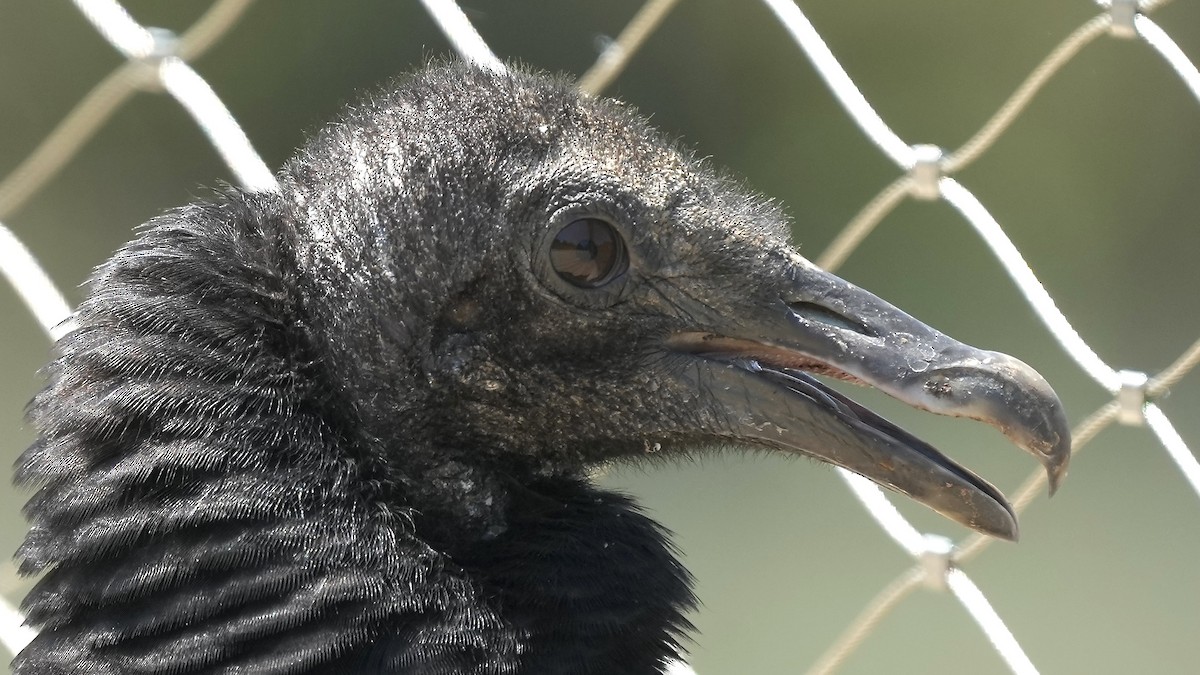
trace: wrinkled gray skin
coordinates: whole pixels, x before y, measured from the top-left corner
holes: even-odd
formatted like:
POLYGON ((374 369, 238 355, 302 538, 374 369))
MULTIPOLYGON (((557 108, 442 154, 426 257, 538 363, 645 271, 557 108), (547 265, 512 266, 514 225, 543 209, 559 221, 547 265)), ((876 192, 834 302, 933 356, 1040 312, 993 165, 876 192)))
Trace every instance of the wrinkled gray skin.
MULTIPOLYGON (((1054 484, 1065 469, 1069 440, 1061 406, 1046 383, 1013 358, 959 344, 848 283, 817 270, 790 247, 788 220, 773 206, 666 141, 629 110, 614 101, 581 99, 564 87, 556 96, 533 95, 522 82, 476 73, 465 78, 459 91, 408 89, 399 100, 381 100, 322 132, 292 166, 284 187, 310 242, 300 257, 316 281, 310 306, 329 337, 326 357, 363 389, 351 397, 373 403, 360 411, 363 430, 379 439, 427 433, 409 448, 439 447, 435 457, 408 457, 394 448, 386 451, 418 489, 431 484, 416 471, 461 469, 460 491, 483 491, 472 496, 436 488, 451 510, 503 496, 488 494, 490 480, 472 470, 482 461, 526 461, 531 472, 553 474, 660 450, 665 455, 721 441, 749 441, 834 461, 912 495, 914 481, 937 482, 929 477, 880 475, 878 456, 845 458, 835 454, 846 432, 842 421, 819 420, 831 428, 796 434, 808 414, 790 407, 765 413, 749 399, 766 397, 741 369, 713 365, 669 344, 679 334, 731 336, 800 351, 922 408, 990 421, 1046 463, 1054 484), (610 220, 627 239, 630 273, 602 289, 579 289, 559 278, 549 266, 547 248, 553 235, 574 218, 594 215, 610 220), (830 309, 835 324, 789 309, 798 303, 830 309), (323 178, 350 168, 353 191, 323 178), (867 328, 839 331, 837 317, 867 328)), ((996 492, 973 477, 958 480, 1002 502, 990 517, 977 515, 978 500, 951 518, 1014 539, 1015 523, 996 492)), ((489 528, 503 526, 501 513, 478 508, 489 528)))
POLYGON ((962 345, 804 260, 788 244, 788 222, 777 209, 683 153, 616 102, 583 98, 566 82, 521 73, 498 75, 460 66, 436 66, 369 98, 320 131, 281 172, 282 194, 249 195, 233 190, 158 217, 98 271, 29 414, 40 438, 18 461, 17 481, 40 487, 25 509, 32 528, 18 555, 25 573, 46 573, 23 605, 41 634, 13 663, 17 674, 239 672, 299 673, 651 673, 679 654, 694 596, 664 532, 627 498, 597 488, 586 478, 597 465, 734 444, 807 455, 850 468, 983 532, 1015 539, 1016 521, 1000 493, 928 446, 816 381, 810 371, 874 385, 915 406, 992 423, 1045 464, 1054 484, 1064 475, 1070 442, 1061 406, 1044 380, 1014 358, 962 345), (565 225, 584 216, 608 220, 626 243, 629 270, 599 288, 578 288, 550 264, 548 245, 565 225))
MULTIPOLYGON (((348 398, 372 403, 358 410, 364 437, 383 439, 418 436, 398 447, 379 448, 418 489, 452 460, 469 472, 482 462, 521 462, 538 474, 576 473, 589 464, 640 455, 657 447, 668 453, 714 436, 727 437, 735 425, 723 407, 677 375, 690 361, 663 348, 671 333, 718 325, 720 317, 750 312, 772 300, 783 263, 796 259, 787 242, 787 223, 775 207, 716 176, 667 143, 627 109, 609 100, 581 100, 563 84, 550 96, 528 92, 525 82, 468 72, 455 91, 404 91, 402 98, 351 112, 346 123, 325 128, 285 174, 284 191, 309 242, 300 255, 304 271, 312 276, 308 305, 328 351, 324 355, 334 371, 350 373, 348 398), (578 289, 558 278, 546 263, 545 248, 552 236, 575 216, 595 214, 610 218, 626 236, 631 262, 628 277, 596 291, 578 289), (357 190, 350 194, 324 176, 349 169, 357 190)), ((441 493, 454 509, 486 497, 441 493)), ((467 489, 485 490, 490 481, 481 476, 467 489)), ((502 528, 500 509, 487 516, 502 528)))

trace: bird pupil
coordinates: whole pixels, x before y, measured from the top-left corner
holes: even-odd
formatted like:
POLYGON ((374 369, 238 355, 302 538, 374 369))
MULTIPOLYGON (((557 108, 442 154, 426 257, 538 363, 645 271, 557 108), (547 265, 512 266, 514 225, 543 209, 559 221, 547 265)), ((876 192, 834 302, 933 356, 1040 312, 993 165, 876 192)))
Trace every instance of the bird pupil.
POLYGON ((595 288, 605 285, 622 274, 628 267, 623 239, 611 224, 599 218, 580 218, 571 222, 560 230, 552 243, 550 251, 551 264, 557 274, 566 281, 581 288, 595 288))

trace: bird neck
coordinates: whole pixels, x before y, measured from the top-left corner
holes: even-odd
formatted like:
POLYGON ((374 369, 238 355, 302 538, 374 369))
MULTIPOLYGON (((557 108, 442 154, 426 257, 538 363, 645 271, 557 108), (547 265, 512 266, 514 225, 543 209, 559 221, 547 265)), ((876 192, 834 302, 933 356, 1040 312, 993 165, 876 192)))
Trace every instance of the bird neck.
POLYGON ((98 272, 91 297, 78 311, 79 329, 60 342, 47 389, 31 406, 31 419, 47 440, 30 448, 18 463, 18 480, 46 485, 28 503, 31 532, 19 554, 26 572, 46 572, 24 602, 31 623, 42 631, 12 665, 18 675, 52 672, 276 672, 431 673, 651 673, 675 655, 693 599, 687 574, 672 556, 666 534, 626 498, 599 490, 578 476, 537 474, 472 460, 467 447, 442 448, 408 437, 382 435, 381 418, 419 411, 415 397, 406 411, 371 405, 363 390, 341 388, 320 353, 311 349, 313 326, 293 296, 296 280, 270 196, 233 197, 167 214, 98 272), (360 419, 372 420, 365 434, 354 426, 360 419))
POLYGON ((502 622, 516 630, 523 654, 518 672, 541 673, 559 672, 621 674, 660 672, 665 662, 681 657, 680 641, 692 627, 684 614, 695 606, 689 573, 675 558, 666 530, 644 515, 630 498, 600 489, 581 479, 554 477, 519 486, 510 485, 505 492, 503 527, 458 549, 450 558, 466 577, 483 589, 502 622))

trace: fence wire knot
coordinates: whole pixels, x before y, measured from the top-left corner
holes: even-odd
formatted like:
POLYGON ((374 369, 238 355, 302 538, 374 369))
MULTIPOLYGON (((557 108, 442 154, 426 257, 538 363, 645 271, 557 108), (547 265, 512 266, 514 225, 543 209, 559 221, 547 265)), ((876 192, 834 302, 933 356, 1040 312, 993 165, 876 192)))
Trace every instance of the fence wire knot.
POLYGON ((159 70, 164 60, 177 55, 180 38, 175 32, 165 28, 155 27, 147 27, 146 32, 151 38, 151 47, 146 53, 134 55, 130 57, 131 62, 136 63, 139 69, 144 71, 135 81, 138 89, 150 93, 165 93, 165 87, 159 74, 159 70))
POLYGON ((1149 378, 1144 372, 1126 370, 1122 370, 1118 372, 1120 387, 1116 395, 1116 400, 1119 405, 1117 420, 1121 424, 1129 426, 1142 426, 1145 422, 1145 416, 1144 409, 1147 402, 1147 389, 1149 378))
POLYGON ((938 146, 926 144, 912 145, 913 164, 909 172, 912 181, 911 194, 914 198, 927 201, 939 200, 941 194, 939 182, 944 174, 943 160, 944 156, 943 150, 938 146))
POLYGON ((170 29, 158 27, 147 27, 147 31, 153 39, 152 48, 150 52, 140 58, 150 61, 156 61, 166 57, 176 55, 179 39, 178 35, 170 29))
POLYGON ((1110 16, 1112 20, 1110 32, 1113 36, 1126 39, 1136 38, 1137 32, 1134 21, 1139 9, 1139 0, 1112 0, 1110 8, 1110 16))
POLYGON ((933 590, 944 591, 948 589, 948 576, 954 564, 954 555, 956 548, 952 540, 944 536, 927 533, 923 535, 923 547, 918 556, 919 563, 923 571, 922 583, 928 588, 933 590))

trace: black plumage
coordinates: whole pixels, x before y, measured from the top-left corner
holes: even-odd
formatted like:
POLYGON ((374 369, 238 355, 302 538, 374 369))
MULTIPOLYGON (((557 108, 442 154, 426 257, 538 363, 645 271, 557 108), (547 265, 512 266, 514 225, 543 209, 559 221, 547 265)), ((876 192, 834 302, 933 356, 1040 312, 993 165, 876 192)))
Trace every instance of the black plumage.
POLYGON ((579 96, 565 80, 442 64, 368 97, 321 131, 280 171, 280 194, 248 194, 235 189, 159 216, 95 273, 75 331, 59 342, 45 388, 29 407, 39 440, 17 462, 17 482, 38 487, 25 509, 32 528, 18 555, 25 573, 45 573, 23 605, 40 635, 14 662, 15 673, 655 673, 679 654, 695 599, 664 531, 625 497, 593 486, 587 471, 608 462, 685 453, 728 441, 806 453, 852 467, 980 530, 1016 536, 1007 506, 990 486, 805 374, 809 371, 873 383, 921 407, 992 420, 1061 475, 1065 463, 1062 413, 1045 384, 1010 358, 966 349, 803 261, 787 245, 786 221, 775 208, 681 152, 620 104, 579 96), (954 362, 954 377, 910 391, 901 371, 881 386, 873 350, 908 350, 887 337, 899 325, 923 347, 926 363, 954 362), (861 449, 896 451, 902 460, 883 466, 861 449), (966 487, 948 496, 928 487, 941 479, 966 487))

